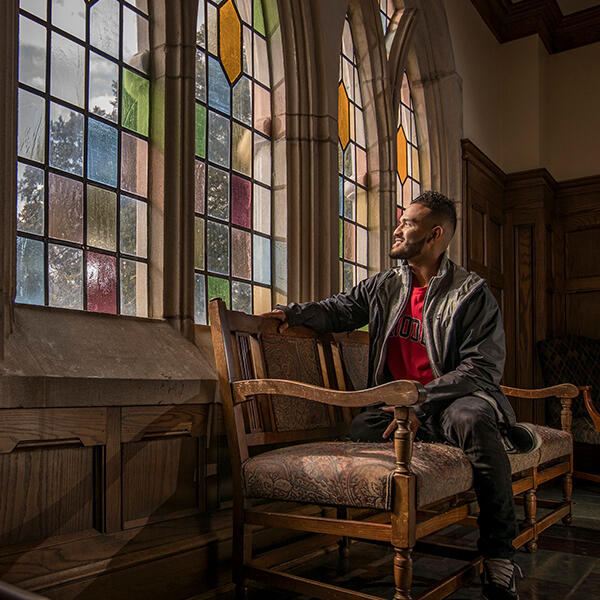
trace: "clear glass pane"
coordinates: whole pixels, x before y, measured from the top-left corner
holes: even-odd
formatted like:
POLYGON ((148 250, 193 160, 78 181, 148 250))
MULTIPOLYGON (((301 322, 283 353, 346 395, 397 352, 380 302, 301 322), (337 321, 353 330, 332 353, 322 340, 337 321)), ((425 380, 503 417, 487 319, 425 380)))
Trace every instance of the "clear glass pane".
POLYGON ((202 105, 196 103, 195 120, 195 154, 201 158, 206 158, 206 108, 202 105))
POLYGON ((122 132, 121 145, 121 186, 123 190, 145 197, 147 196, 148 171, 148 145, 146 141, 128 134, 122 132))
POLYGON ((236 5, 240 14, 240 16, 244 22, 250 25, 252 24, 252 0, 236 0, 236 5))
POLYGON ((198 8, 196 30, 196 44, 203 48, 205 47, 206 39, 205 9, 205 0, 198 0, 198 8))
POLYGON ((250 181, 236 175, 232 175, 231 189, 232 199, 232 210, 231 221, 235 224, 247 228, 251 228, 251 202, 252 186, 250 181))
POLYGON ((146 203, 127 196, 121 196, 120 205, 120 251, 125 254, 128 254, 144 258, 147 257, 147 207, 146 203))
POLYGON ((45 91, 46 79, 46 28, 23 16, 20 16, 19 23, 19 81, 36 88, 41 91, 45 91))
POLYGON ((47 0, 20 0, 20 8, 29 12, 43 19, 46 19, 46 14, 47 0))
POLYGON ((117 247, 117 197, 115 193, 92 185, 87 185, 87 243, 91 246, 111 251, 116 251, 117 247))
POLYGON ((17 230, 42 235, 44 232, 44 172, 40 169, 19 162, 17 172, 17 230))
POLYGON ((206 303, 205 278, 204 275, 196 273, 195 276, 195 288, 194 292, 195 298, 195 311, 194 320, 196 324, 207 324, 206 303))
POLYGON ((232 125, 232 169, 241 173, 249 177, 251 176, 252 162, 251 147, 252 131, 234 122, 232 125))
POLYGON ((253 212, 254 224, 254 229, 259 232, 269 235, 271 234, 271 191, 259 185, 254 184, 254 208, 253 212))
POLYGON ((207 27, 207 49, 211 54, 216 55, 218 54, 218 12, 216 7, 209 2, 207 5, 207 18, 208 22, 207 27))
POLYGON ((195 250, 195 261, 194 268, 200 270, 204 270, 205 258, 205 222, 203 218, 195 217, 195 242, 194 246, 195 250))
POLYGON ((117 261, 116 257, 94 252, 87 252, 87 310, 97 312, 116 314, 117 310, 117 261))
POLYGON ((355 229, 355 225, 347 221, 344 221, 343 226, 344 231, 343 232, 344 239, 343 244, 343 256, 346 260, 354 262, 356 259, 356 254, 355 229))
POLYGON ((94 52, 90 52, 89 57, 89 89, 88 104, 90 112, 114 122, 118 122, 118 65, 111 61, 102 57, 94 52))
POLYGON ((148 294, 147 271, 147 265, 141 262, 121 259, 120 286, 120 314, 143 317, 148 317, 148 294))
POLYGON ((196 48, 196 61, 195 84, 195 94, 197 100, 206 101, 206 56, 204 52, 196 48))
POLYGON ((83 130, 84 120, 83 115, 55 103, 51 103, 50 112, 50 130, 49 165, 64 171, 78 175, 83 175, 83 130))
POLYGON ((18 138, 17 151, 19 156, 40 162, 43 162, 45 157, 45 101, 41 97, 21 89, 18 92, 18 138))
POLYGON ((149 80, 127 69, 123 69, 122 108, 122 126, 145 136, 148 136, 149 120, 149 80))
POLYGON ((231 232, 232 236, 232 276, 248 280, 251 280, 251 259, 252 255, 251 244, 251 233, 236 228, 232 228, 231 232))
POLYGON ((254 88, 254 127, 269 138, 271 131, 271 94, 261 86, 255 83, 254 88))
POLYGON ((131 4, 147 15, 148 13, 148 0, 125 0, 130 4, 131 4))
POLYGON ((229 219, 229 173, 208 165, 207 188, 207 214, 211 216, 225 221, 229 219))
POLYGON ((149 72, 150 63, 149 58, 149 31, 148 20, 124 6, 123 9, 123 34, 122 41, 123 61, 129 64, 135 68, 145 73, 149 72))
POLYGON ((87 164, 87 175, 89 179, 105 184, 112 187, 117 187, 118 149, 118 129, 95 119, 88 118, 88 127, 87 164))
POLYGON ((269 63, 266 40, 255 33, 253 38, 254 42, 254 78, 267 87, 271 86, 270 85, 269 63))
POLYGON ((249 126, 252 125, 252 82, 246 77, 241 77, 234 86, 233 91, 233 117, 241 121, 249 126))
POLYGON ((248 283, 233 281, 231 286, 232 290, 232 309, 234 310, 252 314, 252 286, 248 283))
POLYGON ((252 45, 253 33, 251 29, 243 25, 242 32, 242 68, 243 72, 252 77, 253 71, 253 60, 252 45))
POLYGON ((355 146, 353 143, 349 143, 344 152, 344 175, 349 178, 354 178, 355 174, 355 146))
POLYGON ((114 57, 119 59, 119 4, 117 0, 101 0, 90 7, 90 42, 93 46, 114 57))
POLYGON ((53 25, 75 36, 82 40, 85 40, 86 26, 86 4, 85 0, 52 0, 51 8, 52 20, 53 25))
POLYGON ((346 219, 355 220, 356 195, 356 187, 354 183, 345 179, 344 184, 344 216, 346 219))
POLYGON ((195 159, 195 212, 203 214, 205 210, 205 163, 195 159))
POLYGON ((356 227, 357 239, 357 254, 356 261, 363 265, 367 265, 368 244, 367 237, 367 230, 361 227, 356 227))
POLYGON ((206 225, 207 229, 206 254, 207 252, 207 268, 209 271, 225 275, 229 275, 229 230, 227 226, 223 224, 208 221, 206 225))
POLYGON ((18 236, 16 246, 16 302, 40 305, 44 305, 44 243, 40 241, 30 239, 18 236))
POLYGON ((54 32, 51 37, 50 76, 50 88, 51 94, 70 103, 83 108, 85 99, 84 92, 85 50, 83 46, 72 41, 54 32))
POLYGON ((48 177, 48 183, 49 191, 48 195, 49 213, 48 233, 50 237, 78 243, 83 243, 83 184, 77 180, 51 173, 48 177))
POLYGON ((83 309, 83 252, 79 249, 53 244, 48 245, 48 275, 49 305, 64 308, 83 309))
POLYGON ((254 178, 258 181, 266 185, 271 185, 271 141, 255 133, 254 136, 254 178))
POLYGON ((364 227, 367 227, 368 219, 367 191, 359 186, 357 189, 357 222, 364 227))
POLYGON ((348 293, 352 288, 354 284, 354 267, 351 263, 343 262, 343 290, 348 293))
POLYGON ((254 281, 268 285, 271 283, 271 258, 270 239, 254 234, 253 239, 254 244, 253 251, 253 275, 254 281))
POLYGON ((229 115, 231 110, 230 99, 230 85, 219 61, 211 56, 208 56, 208 102, 211 107, 219 110, 229 115))
POLYGON ((228 119, 209 110, 208 121, 208 159, 211 161, 224 167, 229 167, 230 149, 230 124, 228 119))

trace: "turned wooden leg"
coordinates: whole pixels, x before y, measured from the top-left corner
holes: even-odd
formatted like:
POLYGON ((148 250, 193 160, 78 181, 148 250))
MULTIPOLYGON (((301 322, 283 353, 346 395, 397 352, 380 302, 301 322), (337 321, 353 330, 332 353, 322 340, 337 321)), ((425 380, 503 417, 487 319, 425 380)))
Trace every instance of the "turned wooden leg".
MULTIPOLYGON (((350 538, 344 535, 338 542, 338 549, 340 558, 348 558, 350 554, 350 538)), ((347 519, 347 507, 337 507, 337 519, 347 519)))
POLYGON ((563 478, 563 497, 564 501, 569 503, 569 512, 562 520, 565 525, 570 525, 572 522, 572 498, 573 478, 571 473, 566 473, 563 478))
POLYGON ((395 589, 394 600, 411 600, 411 596, 410 591, 412 583, 412 549, 405 549, 395 548, 394 565, 394 573, 395 589))
POLYGON ((525 512, 525 523, 527 527, 532 529, 534 536, 526 545, 526 549, 530 552, 534 552, 538 549, 537 536, 535 529, 536 523, 537 501, 536 489, 529 489, 525 495, 525 502, 524 506, 525 512))

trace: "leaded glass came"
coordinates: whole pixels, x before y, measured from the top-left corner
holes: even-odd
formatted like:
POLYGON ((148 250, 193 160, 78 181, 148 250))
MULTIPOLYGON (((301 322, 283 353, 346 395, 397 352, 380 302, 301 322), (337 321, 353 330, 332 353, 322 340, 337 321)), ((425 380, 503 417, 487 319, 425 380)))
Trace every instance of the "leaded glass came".
POLYGON ((150 129, 149 20, 147 0, 20 0, 19 53, 17 204, 17 302, 138 316, 148 316, 147 245, 148 134, 150 129))

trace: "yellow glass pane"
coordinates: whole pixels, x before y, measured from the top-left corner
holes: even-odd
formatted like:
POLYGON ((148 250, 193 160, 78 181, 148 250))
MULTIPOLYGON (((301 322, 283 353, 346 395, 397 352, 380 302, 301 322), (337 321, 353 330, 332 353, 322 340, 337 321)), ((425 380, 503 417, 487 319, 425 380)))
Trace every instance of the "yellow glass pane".
POLYGON ((412 175, 413 179, 419 181, 420 178, 419 161, 418 151, 416 147, 412 147, 412 175))
POLYGON ((367 198, 367 191, 359 186, 357 188, 357 223, 367 228, 368 219, 367 198))
POLYGON ((271 292, 270 288, 267 288, 259 286, 254 286, 253 290, 254 302, 254 314, 259 314, 271 311, 273 307, 272 305, 271 292))
POLYGON ((349 100, 343 83, 340 83, 338 90, 338 125, 339 139, 343 150, 345 150, 350 140, 349 115, 349 100))
POLYGON ((232 0, 229 0, 221 6, 219 13, 220 27, 219 31, 220 51, 220 57, 225 71, 231 83, 233 83, 241 73, 242 60, 241 41, 241 24, 232 0))
POLYGON ((397 138, 397 171, 402 183, 406 181, 408 175, 407 154, 407 140, 402 126, 398 129, 397 138))

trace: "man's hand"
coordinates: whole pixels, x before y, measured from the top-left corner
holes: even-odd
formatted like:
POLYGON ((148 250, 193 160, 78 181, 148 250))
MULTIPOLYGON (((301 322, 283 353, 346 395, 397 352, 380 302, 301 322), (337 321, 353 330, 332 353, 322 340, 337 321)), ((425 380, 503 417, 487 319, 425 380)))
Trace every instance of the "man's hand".
POLYGON ((260 315, 262 317, 279 319, 280 323, 278 327, 278 331, 282 332, 289 328, 289 323, 287 320, 287 315, 283 310, 279 309, 275 309, 271 311, 260 315))
MULTIPOLYGON (((409 428, 414 438, 420 426, 420 422, 418 418, 411 411, 409 422, 409 428)), ((396 430, 397 426, 397 421, 394 417, 382 435, 383 438, 386 439, 396 430)), ((380 408, 386 412, 394 413, 394 407, 390 406, 385 406, 380 408)))

